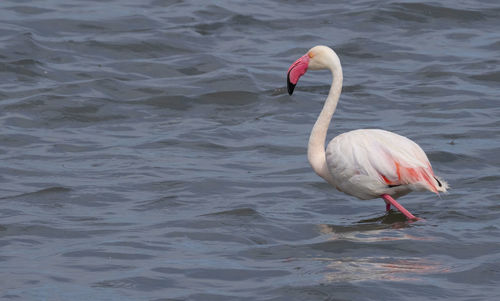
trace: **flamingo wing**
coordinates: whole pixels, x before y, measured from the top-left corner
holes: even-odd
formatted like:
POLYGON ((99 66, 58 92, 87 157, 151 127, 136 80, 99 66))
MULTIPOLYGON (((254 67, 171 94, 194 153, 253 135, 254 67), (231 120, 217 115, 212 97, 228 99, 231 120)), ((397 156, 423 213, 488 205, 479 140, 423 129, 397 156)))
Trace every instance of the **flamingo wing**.
POLYGON ((344 192, 365 199, 376 198, 383 194, 403 195, 413 190, 429 190, 433 192, 446 191, 446 184, 435 176, 430 163, 425 153, 416 143, 405 137, 391 132, 375 129, 363 129, 349 132, 339 135, 329 143, 326 150, 327 164, 337 187, 344 192))

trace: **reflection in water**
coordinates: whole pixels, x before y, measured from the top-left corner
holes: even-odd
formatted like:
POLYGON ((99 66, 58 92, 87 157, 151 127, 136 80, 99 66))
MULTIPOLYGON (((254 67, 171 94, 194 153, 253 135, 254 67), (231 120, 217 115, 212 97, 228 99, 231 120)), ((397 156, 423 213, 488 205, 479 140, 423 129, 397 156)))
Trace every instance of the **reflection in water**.
POLYGON ((375 280, 400 281, 417 280, 417 275, 422 275, 436 273, 446 273, 451 272, 449 268, 445 266, 440 262, 413 257, 409 258, 373 257, 365 257, 361 258, 344 258, 340 259, 316 258, 317 261, 326 261, 326 270, 324 274, 325 279, 330 282, 345 281, 360 281, 375 280))
POLYGON ((393 231, 393 229, 399 229, 407 227, 409 224, 397 223, 391 225, 374 223, 372 224, 361 224, 345 226, 322 224, 318 225, 320 233, 328 235, 327 240, 342 240, 366 242, 388 241, 393 240, 418 240, 423 241, 434 240, 430 237, 419 237, 411 235, 402 231, 393 231), (391 232, 386 230, 391 229, 391 232))
POLYGON ((381 216, 373 218, 361 220, 357 223, 363 224, 364 223, 372 223, 379 222, 383 224, 395 226, 395 225, 399 225, 399 227, 403 227, 408 225, 414 222, 415 221, 410 221, 401 213, 397 211, 391 210, 389 212, 381 216))
MULTIPOLYGON (((422 258, 412 257, 397 258, 386 256, 368 256, 364 257, 326 258, 313 258, 317 261, 321 261, 326 263, 324 274, 326 280, 334 282, 339 281, 357 281, 376 280, 399 281, 415 280, 418 279, 417 275, 436 273, 446 273, 450 272, 450 267, 445 266, 442 262, 422 258)), ((320 224, 319 229, 321 233, 327 235, 326 241, 343 241, 368 243, 401 240, 416 241, 414 240, 424 241, 435 240, 431 237, 419 237, 411 235, 402 231, 394 231, 394 228, 403 228, 408 226, 408 224, 397 220, 394 224, 374 223, 367 223, 367 220, 362 223, 345 226, 320 224)), ((384 217, 373 220, 380 221, 384 217)))

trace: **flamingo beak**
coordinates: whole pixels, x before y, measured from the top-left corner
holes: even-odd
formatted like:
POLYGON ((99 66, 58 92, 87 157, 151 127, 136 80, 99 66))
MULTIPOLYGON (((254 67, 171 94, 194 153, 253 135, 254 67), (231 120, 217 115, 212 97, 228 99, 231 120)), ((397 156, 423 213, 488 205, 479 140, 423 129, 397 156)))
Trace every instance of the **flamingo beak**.
POLYGON ((306 73, 309 63, 310 58, 308 54, 305 54, 305 55, 301 57, 297 60, 289 67, 287 77, 287 87, 289 95, 292 95, 295 87, 300 77, 306 73))

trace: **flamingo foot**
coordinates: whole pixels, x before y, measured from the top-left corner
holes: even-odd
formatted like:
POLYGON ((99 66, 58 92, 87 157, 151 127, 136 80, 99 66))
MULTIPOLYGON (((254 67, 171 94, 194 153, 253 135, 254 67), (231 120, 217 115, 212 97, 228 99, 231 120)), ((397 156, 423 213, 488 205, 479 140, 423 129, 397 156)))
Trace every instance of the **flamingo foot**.
POLYGON ((392 205, 396 208, 410 220, 419 220, 419 218, 418 218, 413 215, 388 194, 382 194, 381 196, 384 200, 386 203, 386 211, 388 207, 390 210, 390 205, 392 205))

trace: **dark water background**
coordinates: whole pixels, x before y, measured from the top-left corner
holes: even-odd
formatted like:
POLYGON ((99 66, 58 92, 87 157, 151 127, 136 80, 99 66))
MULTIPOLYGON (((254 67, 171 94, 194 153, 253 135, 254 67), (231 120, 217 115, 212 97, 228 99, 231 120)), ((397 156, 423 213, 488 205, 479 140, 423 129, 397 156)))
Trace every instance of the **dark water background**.
POLYGON ((10 1, 0 3, 0 299, 8 300, 499 300, 500 292, 500 86, 500 5, 498 1, 277 1, 76 1, 10 1), (311 171, 305 157, 308 134, 320 110, 331 80, 328 72, 309 72, 300 82, 292 98, 285 93, 286 69, 295 59, 316 44, 326 44, 337 50, 344 67, 344 91, 328 137, 357 128, 384 128, 410 137, 426 150, 437 174, 448 180, 453 189, 440 197, 427 193, 415 193, 400 199, 406 208, 426 221, 408 224, 397 211, 386 215, 383 200, 360 201, 333 190, 311 171))

